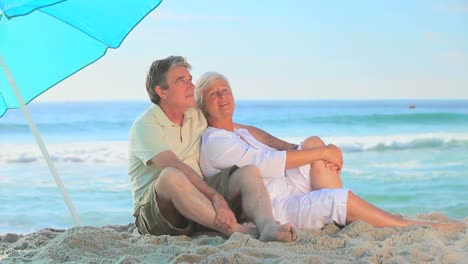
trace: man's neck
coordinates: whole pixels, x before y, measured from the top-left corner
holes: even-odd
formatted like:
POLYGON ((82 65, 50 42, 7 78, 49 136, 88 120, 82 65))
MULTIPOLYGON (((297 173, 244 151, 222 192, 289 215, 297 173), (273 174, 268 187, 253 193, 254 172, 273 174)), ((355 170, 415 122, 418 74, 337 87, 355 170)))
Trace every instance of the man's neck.
POLYGON ((168 119, 174 123, 180 125, 178 126, 182 126, 183 121, 184 117, 184 113, 189 109, 183 109, 171 107, 166 104, 162 102, 161 102, 159 106, 160 106, 161 110, 164 112, 168 119))
POLYGON ((222 129, 229 131, 234 131, 234 124, 232 120, 232 118, 226 119, 219 119, 207 118, 208 124, 210 126, 215 128, 222 129))

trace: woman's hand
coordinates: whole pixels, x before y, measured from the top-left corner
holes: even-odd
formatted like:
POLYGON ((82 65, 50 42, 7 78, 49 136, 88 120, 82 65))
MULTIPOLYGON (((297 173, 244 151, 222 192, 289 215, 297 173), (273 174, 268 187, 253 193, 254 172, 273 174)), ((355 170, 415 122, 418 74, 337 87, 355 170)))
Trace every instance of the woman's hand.
POLYGON ((330 170, 335 170, 338 172, 340 172, 343 166, 343 159, 341 150, 336 146, 332 144, 330 144, 325 147, 326 151, 324 152, 326 153, 324 159, 325 165, 326 167, 332 169, 330 170))

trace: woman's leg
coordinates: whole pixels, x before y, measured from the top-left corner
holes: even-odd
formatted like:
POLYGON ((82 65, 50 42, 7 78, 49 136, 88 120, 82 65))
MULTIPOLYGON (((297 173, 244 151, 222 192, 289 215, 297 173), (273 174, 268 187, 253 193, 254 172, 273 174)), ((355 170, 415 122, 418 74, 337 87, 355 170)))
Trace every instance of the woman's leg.
MULTIPOLYGON (((335 170, 326 167, 324 160, 318 160, 310 164, 310 176, 311 186, 312 190, 317 190, 327 188, 342 188, 342 184, 339 173, 335 170)), ((311 149, 323 147, 325 146, 324 142, 320 138, 315 136, 311 136, 304 141, 301 145, 301 149, 311 149)))
POLYGON ((352 191, 348 191, 347 211, 347 215, 346 220, 347 224, 355 221, 360 220, 368 223, 376 227, 395 227, 399 226, 420 225, 430 225, 437 229, 448 230, 462 230, 466 226, 462 223, 446 223, 446 224, 415 221, 407 220, 391 214, 384 211, 378 208, 359 197, 355 195, 352 191))

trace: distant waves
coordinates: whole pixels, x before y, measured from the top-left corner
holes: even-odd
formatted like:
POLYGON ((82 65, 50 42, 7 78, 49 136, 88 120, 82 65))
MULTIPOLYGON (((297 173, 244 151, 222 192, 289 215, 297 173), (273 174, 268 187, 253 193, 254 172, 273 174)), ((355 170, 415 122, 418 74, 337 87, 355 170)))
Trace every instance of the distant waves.
POLYGON ((260 118, 258 116, 256 122, 261 126, 280 124, 292 124, 296 123, 303 124, 325 125, 334 124, 338 124, 343 126, 350 125, 368 126, 381 125, 391 126, 395 125, 399 126, 404 125, 418 126, 416 125, 438 125, 442 124, 447 125, 467 125, 468 114, 462 113, 407 113, 390 114, 374 113, 364 113, 349 115, 351 114, 329 114, 329 113, 321 115, 314 113, 304 112, 291 116, 265 115, 260 118))
MULTIPOLYGON (((50 144, 45 144, 53 161, 59 163, 72 163, 103 164, 121 164, 127 162, 127 151, 128 145, 126 141, 119 141, 115 142, 111 141, 105 141, 101 142, 84 142, 72 143, 50 144)), ((35 144, 4 144, 0 143, 0 149, 3 149, 0 153, 0 164, 17 163, 26 163, 43 162, 44 160, 38 146, 35 144)))
MULTIPOLYGON (((340 147, 344 153, 351 152, 364 152, 369 151, 378 152, 387 151, 410 150, 435 149, 463 148, 468 149, 468 134, 456 133, 429 133, 425 134, 409 134, 381 136, 347 136, 323 137, 326 144, 334 144, 340 147)), ((94 142, 82 142, 51 144, 46 144, 53 161, 60 163, 73 163, 104 164, 109 163, 114 164, 126 164, 128 155, 128 145, 127 141, 98 141, 94 142)), ((42 155, 37 145, 33 143, 24 144, 0 143, 0 164, 13 163, 26 163, 43 162, 42 155)), ((299 143, 305 139, 302 137, 290 137, 282 139, 292 142, 299 143)))
POLYGON ((468 148, 468 134, 458 133, 427 133, 423 134, 407 134, 383 136, 351 136, 329 137, 324 138, 326 144, 334 144, 340 147, 345 152, 377 151, 390 151, 412 149, 417 149, 458 148, 468 148))

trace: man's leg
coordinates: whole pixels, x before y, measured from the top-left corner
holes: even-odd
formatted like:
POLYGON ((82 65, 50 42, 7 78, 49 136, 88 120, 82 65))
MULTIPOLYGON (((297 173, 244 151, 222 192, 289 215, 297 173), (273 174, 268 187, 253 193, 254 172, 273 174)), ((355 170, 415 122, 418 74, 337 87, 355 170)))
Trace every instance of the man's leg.
POLYGON ((462 223, 449 223, 445 224, 416 221, 406 220, 386 212, 376 207, 359 197, 354 194, 353 192, 349 191, 348 195, 347 210, 347 217, 346 222, 349 223, 359 220, 366 222, 374 226, 379 227, 394 227, 398 226, 421 225, 430 225, 437 229, 446 230, 461 230, 467 227, 462 223))
POLYGON ((213 225, 216 213, 211 202, 187 179, 183 173, 176 169, 172 168, 165 168, 154 185, 157 195, 157 199, 159 210, 166 220, 176 227, 182 228, 188 224, 188 219, 199 224, 225 234, 230 235, 235 232, 249 233, 249 229, 243 226, 238 224, 231 230, 219 230, 213 225))
POLYGON ((231 201, 241 199, 243 212, 245 213, 247 217, 253 221, 257 227, 260 233, 260 240, 265 241, 294 241, 297 237, 297 230, 292 224, 278 224, 273 217, 270 198, 258 169, 254 166, 249 165, 238 169, 230 176, 227 199, 231 201))
MULTIPOLYGON (((339 173, 336 171, 326 167, 323 160, 319 160, 311 163, 310 166, 310 178, 312 190, 317 190, 327 188, 342 188, 342 184, 339 173)), ((304 141, 301 145, 301 149, 312 149, 326 146, 324 143, 319 137, 311 136, 304 141)))

